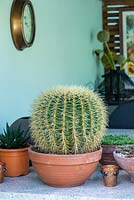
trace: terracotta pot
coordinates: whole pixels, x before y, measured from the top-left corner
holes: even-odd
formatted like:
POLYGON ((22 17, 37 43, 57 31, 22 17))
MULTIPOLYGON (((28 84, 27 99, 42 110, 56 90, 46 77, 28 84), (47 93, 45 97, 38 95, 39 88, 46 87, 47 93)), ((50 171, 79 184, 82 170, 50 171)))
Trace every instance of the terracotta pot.
POLYGON ((115 151, 116 145, 101 145, 102 147, 102 157, 100 161, 101 164, 104 165, 117 165, 118 167, 118 165, 115 159, 114 158, 113 153, 114 149, 115 151))
POLYGON ((134 183, 134 157, 129 158, 121 156, 118 152, 117 154, 114 150, 113 154, 115 159, 120 167, 129 173, 130 179, 130 181, 134 183))
POLYGON ((0 162, 0 183, 2 183, 4 179, 4 175, 6 168, 5 163, 0 162))
POLYGON ((99 150, 95 152, 82 154, 70 155, 64 155, 48 154, 40 153, 33 151, 30 147, 29 149, 29 153, 32 164, 35 170, 41 179, 46 183, 51 186, 54 186, 59 187, 57 186, 64 187, 77 186, 85 182, 92 174, 95 170, 101 157, 102 151, 102 149, 99 150))
POLYGON ((117 182, 117 179, 119 171, 119 166, 115 165, 104 165, 102 166, 101 167, 101 171, 103 178, 104 185, 108 187, 112 187, 116 186, 117 182))
POLYGON ((5 176, 11 176, 11 177, 24 175, 28 174, 29 170, 29 159, 28 148, 23 148, 21 149, 0 149, 0 158, 1 162, 5 163, 6 165, 6 169, 5 176))

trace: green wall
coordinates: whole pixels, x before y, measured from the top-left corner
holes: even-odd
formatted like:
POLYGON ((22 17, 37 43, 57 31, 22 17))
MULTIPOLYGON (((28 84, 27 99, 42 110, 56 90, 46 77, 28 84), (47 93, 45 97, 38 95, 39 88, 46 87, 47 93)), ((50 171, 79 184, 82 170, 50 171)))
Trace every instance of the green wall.
POLYGON ((24 50, 25 51, 17 51, 13 44, 10 32, 10 11, 12 0, 1 0, 0 3, 0 94, 0 129, 4 128, 7 121, 10 124, 19 117, 30 115, 33 100, 41 91, 56 85, 66 84, 84 85, 90 81, 94 83, 96 78, 96 75, 100 69, 97 68, 95 56, 93 54, 93 50, 99 47, 96 37, 97 32, 101 29, 101 1, 95 0, 31 0, 34 6, 36 17, 36 36, 35 41, 32 47, 24 50))

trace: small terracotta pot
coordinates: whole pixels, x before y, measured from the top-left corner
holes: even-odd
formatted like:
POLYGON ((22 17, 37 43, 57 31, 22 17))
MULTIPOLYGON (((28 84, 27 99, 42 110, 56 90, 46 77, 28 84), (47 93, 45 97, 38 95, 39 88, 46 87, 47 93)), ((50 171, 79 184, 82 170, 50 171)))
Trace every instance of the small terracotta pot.
POLYGON ((30 148, 29 149, 29 153, 34 169, 42 180, 43 181, 49 185, 59 187, 66 187, 77 186, 85 182, 92 174, 95 170, 101 157, 102 152, 102 148, 99 150, 95 152, 82 154, 70 155, 64 155, 48 154, 40 153, 36 152, 30 148))
POLYGON ((117 182, 117 178, 119 171, 119 167, 116 165, 104 165, 102 166, 101 167, 101 171, 103 178, 104 185, 108 187, 112 187, 116 186, 117 182))
POLYGON ((129 158, 121 156, 118 152, 117 154, 114 150, 113 154, 115 159, 120 167, 129 173, 130 180, 133 184, 134 182, 134 157, 129 158))
POLYGON ((6 168, 5 163, 0 162, 0 183, 2 183, 4 179, 4 174, 6 170, 6 168))
POLYGON ((29 170, 29 159, 28 148, 23 148, 19 149, 0 149, 0 160, 4 163, 6 164, 6 169, 5 176, 11 176, 11 177, 24 175, 28 174, 29 170))

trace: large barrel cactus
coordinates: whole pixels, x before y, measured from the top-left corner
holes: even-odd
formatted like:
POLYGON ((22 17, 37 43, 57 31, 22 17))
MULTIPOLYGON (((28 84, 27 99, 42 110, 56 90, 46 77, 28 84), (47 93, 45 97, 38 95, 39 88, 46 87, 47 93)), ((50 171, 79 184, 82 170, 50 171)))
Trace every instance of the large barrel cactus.
POLYGON ((86 88, 80 87, 71 86, 69 87, 59 87, 50 89, 41 95, 35 102, 31 118, 31 125, 32 137, 37 147, 40 152, 58 154, 78 154, 90 152, 97 150, 104 134, 107 122, 107 118, 106 109, 104 104, 102 100, 98 95, 86 88))

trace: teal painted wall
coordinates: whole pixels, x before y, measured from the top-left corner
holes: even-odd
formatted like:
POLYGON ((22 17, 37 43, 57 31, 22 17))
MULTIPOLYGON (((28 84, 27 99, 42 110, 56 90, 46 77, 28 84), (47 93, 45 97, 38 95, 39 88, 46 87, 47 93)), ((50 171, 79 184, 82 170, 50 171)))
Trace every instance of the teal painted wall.
POLYGON ((6 122, 12 123, 16 119, 20 117, 29 115, 31 111, 31 106, 35 97, 43 90, 52 86, 66 84, 84 85, 90 81, 94 84, 98 71, 101 70, 97 68, 95 56, 93 54, 93 50, 99 47, 96 37, 97 32, 101 29, 101 1, 95 0, 32 0, 34 6, 36 17, 36 36, 34 44, 32 47, 21 52, 16 50, 11 39, 10 28, 10 11, 12 0, 1 0, 0 3, 0 95, 0 129, 4 128, 6 122))

